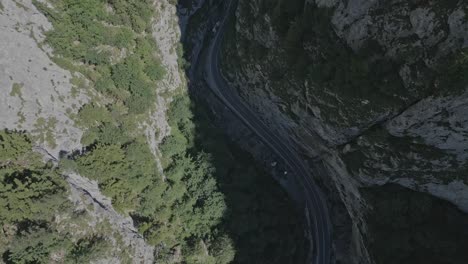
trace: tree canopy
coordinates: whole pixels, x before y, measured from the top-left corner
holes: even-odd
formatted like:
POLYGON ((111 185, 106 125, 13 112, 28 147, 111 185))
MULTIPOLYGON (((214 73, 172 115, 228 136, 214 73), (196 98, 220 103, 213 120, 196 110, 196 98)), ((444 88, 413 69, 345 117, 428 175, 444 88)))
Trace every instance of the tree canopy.
POLYGON ((68 186, 60 174, 58 168, 54 168, 50 163, 44 163, 40 154, 33 152, 30 138, 24 133, 0 130, 0 209, 0 246, 0 254, 7 264, 20 263, 50 263, 52 253, 59 253, 70 263, 84 263, 80 260, 87 261, 103 257, 95 253, 104 250, 109 242, 102 240, 97 241, 93 238, 81 238, 78 242, 73 242, 73 237, 67 229, 64 233, 57 228, 57 217, 61 214, 72 211, 72 205, 68 199, 68 186))

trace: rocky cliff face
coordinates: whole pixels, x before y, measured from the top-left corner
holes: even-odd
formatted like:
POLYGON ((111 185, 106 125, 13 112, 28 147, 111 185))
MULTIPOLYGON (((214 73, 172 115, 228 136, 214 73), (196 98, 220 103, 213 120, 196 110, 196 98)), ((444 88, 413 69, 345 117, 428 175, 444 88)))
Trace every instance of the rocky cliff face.
POLYGON ((30 1, 17 2, 13 1, 3 1, 0 15, 2 47, 0 57, 0 76, 1 96, 0 111, 2 115, 0 122, 0 128, 16 129, 30 131, 37 138, 37 144, 57 157, 60 150, 68 151, 82 147, 79 141, 83 133, 69 116, 75 114, 82 105, 88 101, 88 96, 73 86, 72 81, 80 77, 65 70, 51 60, 51 51, 38 43, 44 42, 44 33, 53 27, 45 16, 40 13, 30 1))
POLYGON ((337 0, 249 1, 240 0, 224 48, 224 66, 226 75, 242 96, 277 133, 289 134, 299 150, 311 160, 321 160, 325 171, 322 181, 332 196, 343 202, 353 222, 348 253, 342 255, 337 251, 337 260, 350 256, 354 263, 373 262, 364 243, 369 236, 365 211, 372 206, 361 194, 360 187, 381 185, 391 182, 450 201, 463 211, 468 212, 468 183, 466 162, 468 145, 467 85, 468 57, 468 5, 462 0, 441 3, 436 1, 373 1, 359 0, 341 1, 337 0))
MULTIPOLYGON (((34 150, 43 154, 44 160, 51 161, 56 165, 64 154, 81 152, 83 146, 80 141, 86 129, 77 122, 76 116, 80 108, 94 97, 106 101, 92 90, 86 90, 90 81, 78 71, 71 71, 68 64, 60 64, 60 58, 45 41, 45 35, 54 28, 47 17, 37 9, 37 2, 26 0, 0 1, 0 84, 0 129, 24 131, 32 135, 34 150)), ((154 247, 149 245, 138 232, 131 217, 115 210, 110 199, 102 194, 97 182, 88 179, 76 173, 70 172, 63 176, 70 185, 71 193, 69 199, 76 207, 76 212, 80 212, 87 217, 83 227, 76 228, 75 233, 85 233, 88 237, 106 227, 104 231, 106 238, 112 242, 112 248, 100 256, 100 263, 154 263, 154 247)), ((153 32, 160 58, 166 73, 165 77, 160 81, 158 89, 168 94, 184 85, 183 75, 178 66, 178 56, 174 48, 179 43, 180 31, 177 22, 176 7, 167 0, 157 2, 154 7, 158 12, 157 20, 153 24, 153 32)), ((158 163, 159 173, 163 175, 159 159, 158 143, 171 132, 166 117, 167 103, 172 100, 171 96, 164 97, 158 94, 156 100, 157 106, 152 113, 139 124, 158 163)), ((46 1, 37 1, 40 3, 51 4, 46 1)), ((67 220, 68 215, 59 216, 67 220)))

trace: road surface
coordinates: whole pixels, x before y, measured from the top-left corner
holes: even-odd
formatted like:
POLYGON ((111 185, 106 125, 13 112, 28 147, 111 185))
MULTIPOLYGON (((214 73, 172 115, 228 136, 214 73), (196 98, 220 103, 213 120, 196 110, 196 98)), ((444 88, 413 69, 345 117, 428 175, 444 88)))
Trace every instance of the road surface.
POLYGON ((303 159, 297 154, 295 150, 289 147, 285 142, 289 142, 270 130, 242 100, 233 89, 231 89, 222 74, 219 63, 220 48, 222 44, 223 33, 227 23, 229 15, 233 13, 231 9, 235 7, 235 0, 231 0, 227 9, 224 17, 217 28, 202 61, 204 69, 204 78, 210 88, 223 103, 227 107, 269 147, 284 161, 287 166, 291 176, 295 176, 299 185, 304 189, 307 223, 312 236, 313 253, 308 259, 308 263, 319 264, 329 264, 331 253, 331 225, 327 206, 322 193, 314 183, 312 173, 306 165, 303 159))

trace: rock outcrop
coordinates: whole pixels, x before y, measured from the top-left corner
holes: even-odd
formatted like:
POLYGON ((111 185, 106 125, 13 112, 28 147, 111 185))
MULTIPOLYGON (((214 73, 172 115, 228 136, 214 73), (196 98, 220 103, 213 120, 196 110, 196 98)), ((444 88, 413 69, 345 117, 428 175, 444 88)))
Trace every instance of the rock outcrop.
POLYGON ((0 111, 1 115, 0 122, 0 128, 25 130, 31 133, 37 140, 37 144, 55 156, 61 151, 70 151, 81 148, 80 141, 83 131, 77 127, 70 116, 76 113, 82 105, 88 101, 88 96, 83 93, 71 83, 81 77, 77 74, 73 74, 57 65, 50 57, 52 52, 43 45, 39 45, 45 38, 44 33, 52 27, 46 17, 38 11, 31 1, 2 1, 3 9, 0 13, 0 37, 1 41, 0 58, 0 111))
POLYGON ((349 258, 355 263, 373 263, 365 245, 368 235, 365 213, 369 205, 361 195, 360 187, 396 183, 414 190, 428 193, 451 202, 468 213, 467 149, 468 145, 467 92, 468 83, 465 76, 468 69, 468 7, 464 1, 439 2, 433 1, 375 1, 359 0, 345 1, 331 0, 303 1, 249 1, 239 0, 233 25, 227 35, 223 61, 225 73, 241 95, 272 129, 291 138, 296 144, 298 151, 311 160, 322 160, 324 165, 316 163, 312 168, 323 167, 322 180, 332 196, 340 198, 352 219, 351 244, 345 256, 336 256, 337 260, 349 258))
MULTIPOLYGON (((81 73, 68 71, 65 66, 60 64, 60 56, 56 56, 51 48, 44 42, 46 32, 52 29, 52 25, 43 13, 39 12, 31 0, 17 0, 13 1, 0 1, 0 114, 0 129, 27 131, 34 140, 35 150, 43 154, 44 159, 57 164, 63 155, 82 152, 81 139, 85 129, 78 124, 76 116, 81 107, 90 101, 92 97, 101 96, 91 89, 82 89, 90 83, 81 73)), ((157 106, 147 119, 141 121, 140 130, 145 132, 148 144, 158 163, 160 175, 164 175, 159 160, 161 156, 157 147, 161 141, 170 131, 165 112, 172 97, 167 95, 184 85, 185 81, 178 64, 178 55, 175 48, 180 40, 180 33, 175 5, 165 0, 156 2, 154 7, 157 11, 157 17, 153 25, 154 37, 158 46, 160 59, 166 71, 165 77, 160 81, 156 101, 157 106)), ((85 175, 70 172, 64 175, 70 186, 71 192, 70 200, 77 206, 77 210, 84 210, 91 217, 87 225, 92 226, 102 222, 108 222, 117 235, 109 234, 109 239, 114 241, 115 251, 125 250, 116 246, 115 237, 122 240, 124 246, 129 248, 129 260, 121 259, 117 256, 103 256, 101 263, 154 263, 154 247, 149 245, 137 231, 131 217, 123 215, 114 209, 109 198, 101 193, 97 182, 88 180, 85 175)), ((38 1, 47 5, 46 1, 38 1)))

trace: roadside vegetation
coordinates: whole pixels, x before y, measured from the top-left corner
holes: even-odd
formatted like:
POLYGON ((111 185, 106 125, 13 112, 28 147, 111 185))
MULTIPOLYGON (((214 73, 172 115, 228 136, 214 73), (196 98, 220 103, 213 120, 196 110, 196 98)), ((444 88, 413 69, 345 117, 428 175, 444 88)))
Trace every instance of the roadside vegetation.
POLYGON ((168 112, 168 120, 173 130, 160 147, 166 175, 159 175, 154 157, 139 126, 154 107, 159 80, 164 77, 165 71, 158 58, 158 50, 151 34, 151 24, 154 13, 151 1, 93 1, 61 0, 54 2, 53 9, 36 1, 37 6, 53 23, 55 29, 47 33, 46 43, 54 49, 56 61, 71 70, 81 73, 90 82, 80 81, 82 88, 94 99, 80 109, 75 119, 86 131, 82 139, 85 151, 62 160, 61 166, 67 170, 75 170, 84 176, 98 181, 102 192, 112 199, 113 206, 122 213, 132 216, 140 231, 149 243, 157 247, 156 257, 160 262, 183 261, 190 263, 228 263, 234 257, 234 250, 228 237, 217 230, 226 209, 224 198, 213 175, 215 170, 212 165, 210 155, 193 149, 194 126, 187 93, 179 92, 168 112), (177 251, 182 253, 180 261, 176 259, 177 251))
MULTIPOLYGON (((229 145, 219 129, 212 125, 207 109, 194 106, 186 91, 178 90, 172 97, 167 116, 171 131, 160 146, 164 175, 159 174, 155 158, 140 127, 156 106, 155 101, 159 89, 158 83, 166 73, 158 57, 158 49, 152 37, 152 19, 156 18, 152 0, 51 0, 47 3, 34 1, 37 8, 46 15, 53 25, 53 30, 46 33, 46 41, 41 45, 49 45, 53 50, 53 60, 74 74, 73 84, 92 99, 75 114, 70 114, 85 133, 82 138, 83 151, 61 155, 59 164, 43 163, 40 155, 32 151, 32 139, 20 132, 0 131, 0 206, 7 209, 0 212, 0 222, 3 228, 0 234, 0 253, 5 263, 49 263, 57 254, 64 263, 87 263, 104 255, 112 246, 103 230, 84 237, 76 236, 76 221, 86 221, 68 200, 69 188, 62 175, 73 171, 98 182, 102 193, 111 198, 113 206, 121 213, 132 217, 139 232, 156 248, 155 255, 157 263, 295 263, 304 256, 304 243, 303 231, 296 214, 283 192, 266 173, 256 167, 242 151, 229 145), (71 219, 58 219, 61 212, 71 215, 71 219)), ((183 49, 181 45, 177 50, 180 55, 181 68, 189 66, 182 58, 183 49)), ((38 128, 55 125, 38 119, 38 128)), ((43 135, 45 141, 52 141, 54 134, 43 135)))
POLYGON ((294 207, 292 202, 284 191, 264 169, 255 164, 254 159, 250 154, 241 149, 227 138, 221 129, 211 122, 214 118, 213 114, 203 106, 203 99, 192 98, 194 121, 196 125, 197 136, 194 143, 196 149, 205 153, 210 153, 215 170, 214 175, 219 185, 220 191, 225 195, 226 211, 218 229, 229 235, 236 253, 232 263, 302 263, 306 257, 307 241, 304 236, 304 225, 300 210, 294 207))
POLYGON ((165 71, 158 58, 158 50, 151 34, 151 23, 155 13, 151 1, 123 1, 61 0, 53 2, 53 9, 36 1, 37 6, 53 23, 55 29, 47 33, 46 43, 53 48, 57 61, 71 70, 79 72, 89 80, 89 93, 93 100, 79 110, 76 120, 86 131, 82 139, 85 148, 83 152, 62 161, 62 166, 68 170, 75 170, 84 176, 98 181, 102 192, 112 199, 113 206, 119 211, 134 218, 139 230, 150 244, 157 246, 157 259, 170 261, 176 250, 183 250, 183 258, 195 262, 199 260, 205 263, 227 263, 233 252, 228 239, 215 231, 226 208, 223 196, 218 189, 209 155, 195 152, 189 153, 194 132, 188 97, 184 94, 175 98, 168 113, 168 118, 172 128, 171 136, 167 137, 161 147, 165 168, 165 176, 159 175, 154 157, 139 126, 155 106, 156 93, 158 89, 157 81, 164 77, 165 71), (200 242, 210 247, 210 254, 206 255, 200 248, 200 242))

